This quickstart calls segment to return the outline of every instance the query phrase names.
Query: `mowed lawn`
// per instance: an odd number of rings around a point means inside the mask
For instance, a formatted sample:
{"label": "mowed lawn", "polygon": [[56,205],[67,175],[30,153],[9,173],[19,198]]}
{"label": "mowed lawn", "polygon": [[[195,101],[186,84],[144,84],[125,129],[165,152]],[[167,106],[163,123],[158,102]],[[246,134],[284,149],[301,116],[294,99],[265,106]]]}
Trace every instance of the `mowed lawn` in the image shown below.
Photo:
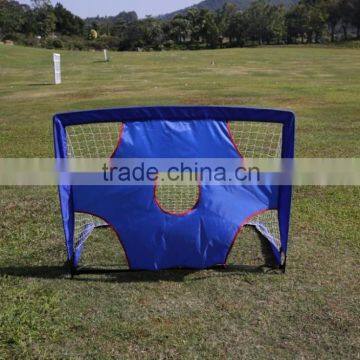
{"label": "mowed lawn", "polygon": [[[317,358],[360,358],[360,187],[304,187],[295,189],[287,274],[266,273],[253,268],[231,266],[228,270],[143,272],[82,275],[70,280],[63,268],[65,250],[56,188],[52,187],[2,187],[0,195],[0,358],[99,358]],[[0,46],[0,157],[53,157],[51,117],[54,113],[73,110],[132,105],[186,104],[238,105],[285,108],[297,113],[297,157],[360,157],[360,50],[311,47],[275,47],[186,52],[111,53],[111,63],[104,63],[100,52],[62,52],[64,84],[52,86],[52,50]],[[124,260],[117,240],[106,230],[95,234],[88,242],[83,262],[92,265],[123,266]],[[254,246],[246,237],[239,238],[230,263],[243,263],[245,250]]]}

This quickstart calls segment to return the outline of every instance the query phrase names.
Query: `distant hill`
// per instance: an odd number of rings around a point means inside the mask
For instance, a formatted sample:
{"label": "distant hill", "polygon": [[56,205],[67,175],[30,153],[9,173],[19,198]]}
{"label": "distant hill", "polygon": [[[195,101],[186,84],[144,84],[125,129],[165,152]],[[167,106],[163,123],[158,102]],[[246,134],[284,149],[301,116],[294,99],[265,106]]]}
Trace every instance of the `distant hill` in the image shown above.
{"label": "distant hill", "polygon": [[[170,19],[179,13],[183,13],[192,8],[205,9],[215,11],[223,7],[224,4],[229,3],[235,4],[239,10],[245,10],[254,0],[204,0],[198,4],[170,13],[160,16],[160,18],[165,19]],[[282,4],[288,7],[298,2],[298,0],[270,0],[271,4],[278,5]]]}
{"label": "distant hill", "polygon": [[100,16],[86,18],[85,21],[86,24],[97,23],[101,25],[103,23],[114,23],[119,20],[121,20],[125,22],[132,22],[138,20],[138,17],[135,11],[126,12],[124,11],[117,14],[119,15],[114,16],[98,17]]}

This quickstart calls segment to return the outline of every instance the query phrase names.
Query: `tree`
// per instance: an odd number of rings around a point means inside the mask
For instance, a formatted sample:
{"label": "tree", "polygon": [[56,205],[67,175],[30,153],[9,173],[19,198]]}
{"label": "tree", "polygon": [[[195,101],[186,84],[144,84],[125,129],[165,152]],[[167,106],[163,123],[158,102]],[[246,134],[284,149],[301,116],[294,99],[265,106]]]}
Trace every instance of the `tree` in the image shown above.
{"label": "tree", "polygon": [[[228,33],[229,25],[230,27],[230,22],[233,21],[235,16],[237,12],[237,8],[235,4],[229,3],[225,3],[222,8],[217,11],[215,16],[218,29],[221,39],[225,36],[229,37]],[[232,41],[229,38],[230,42]]]}
{"label": "tree", "polygon": [[32,0],[34,16],[36,23],[36,29],[39,34],[44,37],[48,36],[54,32],[56,28],[56,17],[52,6],[50,0]]}
{"label": "tree", "polygon": [[205,40],[205,44],[210,47],[212,48],[216,48],[219,44],[219,38],[220,34],[218,26],[217,26],[214,13],[207,10],[203,10],[201,11],[200,12],[201,19],[200,34],[201,38]]}
{"label": "tree", "polygon": [[261,45],[265,41],[268,43],[275,41],[279,42],[283,38],[285,31],[285,13],[282,7],[270,5],[266,0],[255,0],[244,13],[244,15],[247,27],[247,34],[250,39],[256,41]]}
{"label": "tree", "polygon": [[196,8],[192,8],[194,9],[189,9],[186,14],[186,19],[188,20],[190,36],[191,38],[191,43],[194,43],[199,41],[201,36],[202,20],[200,15],[200,11]]}
{"label": "tree", "polygon": [[315,42],[319,42],[325,28],[328,19],[327,18],[328,16],[326,10],[325,2],[322,0],[300,0],[299,5],[302,8],[305,21],[305,30],[307,38],[307,42],[310,43],[315,39]]}
{"label": "tree", "polygon": [[154,48],[159,49],[160,47],[163,43],[164,39],[164,35],[160,21],[149,16],[148,17],[140,22],[142,35],[144,44],[146,46]]}
{"label": "tree", "polygon": [[242,46],[245,44],[246,24],[245,18],[243,14],[241,12],[237,12],[231,16],[228,26],[226,30],[225,34],[229,39],[230,43],[233,44],[234,42],[238,45]]}
{"label": "tree", "polygon": [[191,31],[190,30],[191,26],[190,22],[186,17],[181,14],[177,14],[170,22],[169,35],[172,40],[179,44],[185,43],[190,36],[191,35]]}
{"label": "tree", "polygon": [[267,20],[266,39],[268,43],[275,41],[277,44],[281,43],[284,39],[286,31],[285,22],[285,9],[282,5],[280,6],[272,6],[268,7]]}
{"label": "tree", "polygon": [[341,19],[340,10],[340,1],[338,0],[328,0],[326,4],[326,9],[328,16],[328,24],[330,32],[331,40],[333,43],[335,40],[335,36],[336,28]]}
{"label": "tree", "polygon": [[261,45],[263,42],[265,34],[267,10],[267,4],[265,0],[255,0],[250,6],[244,13],[244,16],[246,20],[247,32],[247,36],[252,40],[257,41]]}
{"label": "tree", "polygon": [[122,20],[126,23],[136,22],[138,19],[138,17],[135,11],[131,11],[129,12],[121,11],[115,18],[115,20]]}
{"label": "tree", "polygon": [[17,33],[25,33],[30,32],[31,29],[28,28],[28,16],[30,12],[30,8],[25,5],[21,5],[15,1],[0,0],[0,36],[9,36],[13,35]]}
{"label": "tree", "polygon": [[357,30],[357,38],[360,38],[360,0],[351,0],[350,3],[351,8],[352,10],[351,23]]}
{"label": "tree", "polygon": [[54,9],[54,13],[56,17],[56,32],[65,35],[82,35],[84,28],[84,21],[80,18],[74,15],[69,11],[63,7],[60,3],[57,3]]}
{"label": "tree", "polygon": [[216,22],[214,13],[206,9],[190,9],[186,16],[189,22],[191,31],[191,37],[192,43],[199,42],[205,43],[207,46],[214,47],[218,46],[219,38],[219,30]]}
{"label": "tree", "polygon": [[124,30],[123,40],[120,45],[120,50],[133,50],[137,48],[142,48],[145,44],[143,35],[143,28],[141,22],[142,21],[135,21],[128,24],[127,25]]}
{"label": "tree", "polygon": [[285,16],[285,23],[287,35],[287,39],[288,43],[296,43],[298,38],[300,37],[303,44],[305,36],[306,30],[306,15],[305,6],[301,4],[297,4],[290,9]]}
{"label": "tree", "polygon": [[348,28],[353,21],[353,14],[352,10],[351,1],[349,0],[340,0],[339,7],[339,13],[341,21],[341,25],[343,30],[344,40],[348,40]]}
{"label": "tree", "polygon": [[111,35],[114,36],[119,37],[117,38],[123,39],[127,25],[127,23],[124,19],[120,18],[118,19],[117,19],[111,28]]}

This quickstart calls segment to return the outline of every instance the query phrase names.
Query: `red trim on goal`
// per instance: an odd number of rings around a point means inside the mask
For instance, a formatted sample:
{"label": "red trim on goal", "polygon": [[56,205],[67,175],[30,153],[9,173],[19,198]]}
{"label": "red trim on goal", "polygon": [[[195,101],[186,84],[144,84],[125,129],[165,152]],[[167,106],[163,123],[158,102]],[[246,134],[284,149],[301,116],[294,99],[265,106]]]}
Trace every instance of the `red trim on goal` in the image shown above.
{"label": "red trim on goal", "polygon": [[241,166],[244,166],[242,167],[247,168],[246,166],[246,162],[245,158],[241,153],[237,145],[236,144],[235,140],[232,134],[230,127],[230,123],[229,119],[226,123],[227,131],[228,131],[228,135],[232,143],[241,159],[243,160]]}
{"label": "red trim on goal", "polygon": [[120,237],[120,236],[113,225],[107,220],[105,218],[93,213],[87,211],[77,210],[76,209],[75,213],[80,213],[90,215],[99,218],[105,222],[112,230],[115,234],[118,239],[120,244],[122,247],[126,257],[127,265],[128,263],[128,268],[131,269],[131,264],[125,247]]}
{"label": "red trim on goal", "polygon": [[117,151],[120,147],[121,144],[124,131],[125,123],[122,123],[121,121],[119,132],[117,144],[113,151],[113,152],[110,157],[110,159],[114,158],[115,155]]}
{"label": "red trim on goal", "polygon": [[223,265],[226,266],[227,264],[228,258],[234,245],[237,238],[240,233],[243,229],[245,225],[247,225],[250,221],[251,219],[268,211],[270,209],[264,209],[255,212],[249,216],[241,223],[236,232],[228,251]]}
{"label": "red trim on goal", "polygon": [[230,120],[226,121],[226,128],[227,126],[228,135],[239,156],[243,159],[244,159],[244,157],[240,152],[240,151],[237,146],[232,134],[232,132],[230,128],[230,121],[228,121]]}

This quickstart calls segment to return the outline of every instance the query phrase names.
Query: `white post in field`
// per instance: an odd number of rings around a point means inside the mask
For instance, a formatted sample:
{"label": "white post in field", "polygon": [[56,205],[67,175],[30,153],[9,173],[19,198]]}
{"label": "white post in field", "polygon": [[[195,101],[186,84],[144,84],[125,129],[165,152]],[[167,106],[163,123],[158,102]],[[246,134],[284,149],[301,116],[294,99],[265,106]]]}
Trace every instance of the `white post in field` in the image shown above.
{"label": "white post in field", "polygon": [[55,53],[53,54],[54,70],[54,80],[56,85],[60,84],[62,83],[61,74],[61,58],[60,54]]}
{"label": "white post in field", "polygon": [[104,54],[104,61],[107,62],[108,62],[108,54],[106,49],[103,50]]}

